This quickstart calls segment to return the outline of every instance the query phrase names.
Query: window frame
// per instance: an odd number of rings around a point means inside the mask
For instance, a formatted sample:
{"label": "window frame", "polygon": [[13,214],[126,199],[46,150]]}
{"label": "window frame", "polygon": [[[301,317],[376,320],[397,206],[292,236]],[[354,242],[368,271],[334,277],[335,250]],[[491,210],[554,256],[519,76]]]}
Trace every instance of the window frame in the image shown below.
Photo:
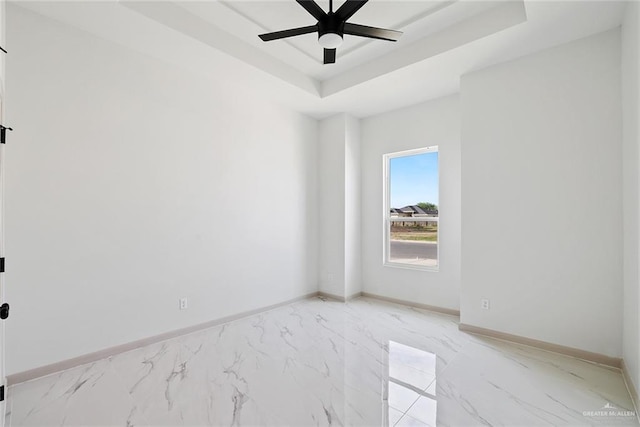
{"label": "window frame", "polygon": [[388,267],[434,272],[439,272],[440,266],[440,224],[439,220],[440,214],[440,200],[437,201],[438,205],[438,217],[426,217],[424,219],[412,219],[416,222],[438,222],[437,236],[436,259],[437,264],[434,266],[426,266],[390,261],[390,244],[391,240],[390,231],[391,224],[390,185],[390,161],[395,158],[435,152],[438,152],[438,175],[438,190],[440,190],[440,157],[439,146],[435,145],[426,147],[384,154],[383,157],[383,255],[383,266]]}

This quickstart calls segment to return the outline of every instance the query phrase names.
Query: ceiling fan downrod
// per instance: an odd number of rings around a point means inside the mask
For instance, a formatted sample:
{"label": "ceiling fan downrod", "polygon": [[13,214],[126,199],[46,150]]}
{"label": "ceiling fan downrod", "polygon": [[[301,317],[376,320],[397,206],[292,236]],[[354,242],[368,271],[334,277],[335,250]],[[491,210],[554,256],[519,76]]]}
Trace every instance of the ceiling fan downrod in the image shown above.
{"label": "ceiling fan downrod", "polygon": [[316,24],[258,35],[264,42],[312,33],[318,33],[318,42],[324,49],[324,64],[330,64],[335,63],[336,53],[336,48],[341,45],[345,34],[355,36],[396,42],[403,32],[355,24],[347,22],[358,10],[366,4],[369,0],[346,0],[334,14],[333,9],[333,0],[329,0],[329,13],[325,12],[314,0],[297,0],[295,1],[317,20]]}

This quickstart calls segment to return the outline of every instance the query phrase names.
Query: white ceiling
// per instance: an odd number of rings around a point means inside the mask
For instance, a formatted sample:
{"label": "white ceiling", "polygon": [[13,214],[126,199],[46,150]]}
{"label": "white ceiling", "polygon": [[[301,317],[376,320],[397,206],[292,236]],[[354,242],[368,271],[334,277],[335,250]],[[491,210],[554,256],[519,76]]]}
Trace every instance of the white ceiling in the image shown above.
{"label": "white ceiling", "polygon": [[[476,0],[423,0],[405,1],[371,0],[349,22],[395,29],[405,32],[399,42],[372,41],[349,38],[339,50],[336,64],[326,65],[321,64],[322,52],[313,34],[286,41],[263,42],[256,36],[260,33],[313,24],[313,18],[293,0],[276,1],[270,0],[255,1],[233,0],[181,1],[86,0],[71,2],[20,2],[20,5],[144,53],[216,78],[225,68],[242,79],[245,89],[269,97],[277,102],[318,118],[341,112],[363,117],[458,92],[460,75],[547,48],[618,27],[626,6],[625,1],[552,1],[518,0],[488,1]],[[320,5],[328,10],[328,0],[320,0]],[[337,0],[334,9],[342,2]]]}
{"label": "white ceiling", "polygon": [[[338,50],[338,64],[324,65],[322,61],[322,50],[317,41],[317,34],[309,34],[282,40],[265,43],[258,38],[258,34],[262,33],[316,24],[315,19],[293,0],[265,1],[226,1],[215,2],[183,1],[178,4],[187,10],[248,43],[259,48],[299,70],[317,79],[322,80],[336,75],[345,68],[344,63],[350,66],[381,55],[396,47],[405,45],[436,30],[435,25],[427,25],[429,16],[455,4],[456,0],[404,1],[372,0],[356,13],[349,22],[385,28],[401,30],[406,32],[398,43],[367,39],[346,35],[343,44]],[[322,0],[317,3],[327,12],[329,8],[328,0]],[[476,10],[489,7],[489,3],[482,4],[478,3]],[[334,11],[345,1],[335,0]],[[440,20],[444,19],[440,13]]]}
{"label": "white ceiling", "polygon": [[[404,31],[398,42],[365,39],[346,35],[345,42],[338,50],[336,64],[322,64],[322,50],[314,33],[283,40],[264,42],[257,36],[261,33],[315,24],[315,20],[295,0],[267,1],[244,1],[240,0],[153,2],[125,0],[123,4],[152,19],[210,45],[321,97],[327,96],[391,71],[425,59],[526,21],[526,15],[523,0],[497,1],[466,1],[450,0],[408,1],[371,0],[351,18],[350,22]],[[328,1],[321,1],[321,5],[328,8]]]}

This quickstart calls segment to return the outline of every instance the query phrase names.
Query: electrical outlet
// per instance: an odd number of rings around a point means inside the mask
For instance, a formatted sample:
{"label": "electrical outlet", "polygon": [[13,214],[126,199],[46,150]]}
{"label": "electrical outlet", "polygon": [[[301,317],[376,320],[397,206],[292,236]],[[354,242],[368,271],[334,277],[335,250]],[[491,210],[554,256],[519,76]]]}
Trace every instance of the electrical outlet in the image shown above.
{"label": "electrical outlet", "polygon": [[488,299],[481,299],[481,308],[487,310],[491,309],[490,308],[490,300]]}
{"label": "electrical outlet", "polygon": [[179,308],[180,310],[184,310],[188,308],[188,298],[186,297],[179,299]]}
{"label": "electrical outlet", "polygon": [[327,275],[327,279],[329,283],[333,282],[334,278],[334,274],[332,273],[328,273]]}

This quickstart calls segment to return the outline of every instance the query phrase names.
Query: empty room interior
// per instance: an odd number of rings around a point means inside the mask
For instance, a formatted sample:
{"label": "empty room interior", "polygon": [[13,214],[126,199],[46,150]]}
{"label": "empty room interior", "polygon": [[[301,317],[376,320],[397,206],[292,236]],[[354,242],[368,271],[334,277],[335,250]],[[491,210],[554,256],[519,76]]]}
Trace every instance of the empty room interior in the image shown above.
{"label": "empty room interior", "polygon": [[640,425],[640,1],[444,0],[144,0],[1,1],[0,11],[0,426],[543,426]]}

